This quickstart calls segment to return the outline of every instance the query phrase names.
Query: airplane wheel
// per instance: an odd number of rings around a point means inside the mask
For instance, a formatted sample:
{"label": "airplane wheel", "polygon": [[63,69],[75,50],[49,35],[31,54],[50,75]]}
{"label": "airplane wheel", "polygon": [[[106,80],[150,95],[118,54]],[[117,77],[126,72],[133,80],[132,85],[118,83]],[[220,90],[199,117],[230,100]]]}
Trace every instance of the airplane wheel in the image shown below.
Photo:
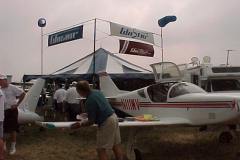
{"label": "airplane wheel", "polygon": [[142,160],[141,156],[142,158],[141,153],[139,150],[140,149],[134,148],[134,151],[136,160]]}
{"label": "airplane wheel", "polygon": [[238,152],[237,157],[237,158],[235,159],[240,160],[240,152]]}
{"label": "airplane wheel", "polygon": [[219,141],[223,143],[229,143],[233,138],[232,134],[229,132],[222,132],[219,137]]}
{"label": "airplane wheel", "polygon": [[19,125],[18,130],[19,133],[21,133],[25,132],[26,128],[25,129],[25,125]]}
{"label": "airplane wheel", "polygon": [[40,132],[44,132],[46,129],[44,127],[40,127],[39,130]]}

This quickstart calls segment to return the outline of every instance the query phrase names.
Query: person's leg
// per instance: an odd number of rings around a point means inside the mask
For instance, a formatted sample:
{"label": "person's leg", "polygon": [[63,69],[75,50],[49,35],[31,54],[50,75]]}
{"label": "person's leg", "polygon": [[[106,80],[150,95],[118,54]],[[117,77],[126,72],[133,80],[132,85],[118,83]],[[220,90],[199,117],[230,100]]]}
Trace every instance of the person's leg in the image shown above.
{"label": "person's leg", "polygon": [[2,138],[4,146],[4,150],[7,150],[6,145],[6,133],[3,133],[3,140]]}
{"label": "person's leg", "polygon": [[112,149],[114,153],[117,160],[123,160],[123,156],[122,151],[120,147],[121,140],[120,131],[119,125],[118,118],[116,114],[114,114],[113,117],[115,117],[115,129],[114,142],[113,147]]}
{"label": "person's leg", "polygon": [[107,158],[106,149],[102,148],[97,148],[98,158],[100,160],[107,160]]}
{"label": "person's leg", "polygon": [[10,154],[15,154],[16,150],[15,146],[16,144],[16,138],[17,134],[16,131],[12,131],[11,134],[11,147]]}
{"label": "person's leg", "polygon": [[17,137],[16,131],[12,131],[11,134],[11,142],[16,142],[16,135]]}
{"label": "person's leg", "polygon": [[16,131],[12,131],[11,134],[11,150],[15,149],[16,139],[17,135]]}
{"label": "person's leg", "polygon": [[3,141],[1,137],[0,142],[0,160],[4,159],[3,158]]}
{"label": "person's leg", "polygon": [[114,145],[112,149],[114,153],[117,160],[123,160],[123,156],[122,151],[119,145],[117,144],[118,145]]}
{"label": "person's leg", "polygon": [[15,154],[16,150],[15,145],[16,145],[16,141],[18,126],[18,111],[17,109],[13,109],[12,111],[11,109],[11,117],[12,115],[11,124],[11,130],[10,128],[11,132],[11,149],[10,154]]}
{"label": "person's leg", "polygon": [[109,133],[111,129],[108,124],[110,124],[107,121],[105,122],[100,126],[98,126],[96,138],[96,146],[98,155],[98,159],[101,160],[107,160],[107,157],[106,148],[112,148],[111,143],[112,145],[112,143],[111,139],[114,139],[112,138],[111,137],[111,133],[109,137]]}
{"label": "person's leg", "polygon": [[76,116],[77,117],[78,114],[79,116],[82,112],[81,113],[81,108],[79,104],[74,104],[74,108],[72,109],[72,113],[73,121],[76,121],[77,120]]}
{"label": "person's leg", "polygon": [[122,152],[119,146],[119,144],[121,141],[120,135],[120,131],[118,125],[118,120],[116,115],[114,114],[113,114],[104,122],[99,126],[98,125],[97,136],[97,149],[99,157],[101,156],[104,157],[104,155],[107,159],[106,154],[106,149],[113,149],[115,155],[117,159],[117,160],[121,160],[123,159]]}
{"label": "person's leg", "polygon": [[3,137],[2,141],[3,139],[4,148],[5,152],[7,150],[6,143],[6,135],[8,130],[9,124],[8,123],[8,119],[9,115],[8,117],[9,113],[8,110],[4,110],[4,114],[3,129]]}
{"label": "person's leg", "polygon": [[68,120],[66,110],[64,114],[63,112],[63,121],[67,122]]}
{"label": "person's leg", "polygon": [[73,114],[73,108],[69,103],[68,108],[69,121],[75,121],[77,120],[73,119],[74,115]]}
{"label": "person's leg", "polygon": [[0,125],[0,160],[4,159],[3,158],[3,150],[4,146],[2,138],[3,138],[3,123],[1,120]]}

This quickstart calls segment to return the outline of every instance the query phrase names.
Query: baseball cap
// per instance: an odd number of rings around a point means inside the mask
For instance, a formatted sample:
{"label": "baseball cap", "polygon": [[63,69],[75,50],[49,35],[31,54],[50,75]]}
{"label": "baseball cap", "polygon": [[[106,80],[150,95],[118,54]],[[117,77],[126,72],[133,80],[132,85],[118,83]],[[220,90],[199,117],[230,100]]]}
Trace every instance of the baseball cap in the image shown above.
{"label": "baseball cap", "polygon": [[0,79],[7,79],[7,76],[4,74],[0,74]]}
{"label": "baseball cap", "polygon": [[78,83],[75,81],[73,81],[71,85],[76,85]]}

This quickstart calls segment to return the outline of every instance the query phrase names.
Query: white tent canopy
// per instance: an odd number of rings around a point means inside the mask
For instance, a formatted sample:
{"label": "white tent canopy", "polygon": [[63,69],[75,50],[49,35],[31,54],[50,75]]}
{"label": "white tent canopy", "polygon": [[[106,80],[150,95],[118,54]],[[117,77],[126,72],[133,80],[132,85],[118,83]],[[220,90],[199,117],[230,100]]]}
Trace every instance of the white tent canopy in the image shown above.
{"label": "white tent canopy", "polygon": [[[136,65],[125,60],[117,56],[117,54],[110,53],[110,52],[102,48],[99,48],[98,50],[90,54],[67,66],[56,71],[49,75],[45,75],[41,77],[46,78],[63,78],[68,79],[66,78],[85,79],[89,79],[93,76],[98,77],[98,75],[99,71],[105,71],[109,74],[111,78],[140,78],[144,79],[153,78],[153,74],[152,71]],[[24,75],[24,76],[23,80],[28,82],[29,78],[34,79],[34,75]]]}

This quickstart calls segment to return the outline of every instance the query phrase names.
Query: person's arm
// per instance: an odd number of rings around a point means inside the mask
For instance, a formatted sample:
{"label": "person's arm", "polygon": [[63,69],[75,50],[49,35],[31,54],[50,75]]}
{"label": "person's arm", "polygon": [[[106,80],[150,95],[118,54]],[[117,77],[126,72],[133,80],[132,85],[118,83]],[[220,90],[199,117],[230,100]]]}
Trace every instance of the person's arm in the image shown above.
{"label": "person's arm", "polygon": [[22,93],[19,97],[18,103],[11,106],[12,109],[17,108],[19,105],[23,100],[26,94],[27,93],[23,92]]}
{"label": "person's arm", "polygon": [[94,120],[86,120],[88,121],[81,122],[81,126],[89,126],[94,125]]}
{"label": "person's arm", "polygon": [[87,113],[81,113],[80,116],[86,118],[87,118]]}
{"label": "person's arm", "polygon": [[20,95],[18,103],[19,105],[23,100],[25,97],[26,93],[24,92]]}
{"label": "person's arm", "polygon": [[76,122],[71,125],[71,129],[75,129],[79,128],[83,126],[90,126],[94,124],[94,120],[86,120],[88,121],[80,122]]}
{"label": "person's arm", "polygon": [[80,104],[82,110],[81,113],[85,113],[85,109],[83,100],[80,100],[79,104]]}

